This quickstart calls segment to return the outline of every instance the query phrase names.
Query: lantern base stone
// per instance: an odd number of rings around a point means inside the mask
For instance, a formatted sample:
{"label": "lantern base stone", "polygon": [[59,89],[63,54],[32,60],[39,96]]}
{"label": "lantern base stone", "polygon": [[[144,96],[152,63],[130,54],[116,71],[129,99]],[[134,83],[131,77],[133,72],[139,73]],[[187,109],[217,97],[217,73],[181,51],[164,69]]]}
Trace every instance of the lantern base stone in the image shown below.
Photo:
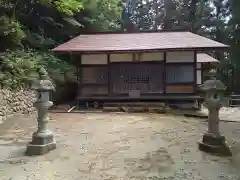
{"label": "lantern base stone", "polygon": [[217,136],[213,134],[209,133],[207,133],[203,135],[203,139],[202,142],[199,142],[199,150],[216,155],[223,156],[232,156],[230,149],[225,142],[225,137],[223,136]]}
{"label": "lantern base stone", "polygon": [[56,142],[55,142],[53,134],[51,133],[45,134],[43,137],[43,133],[34,133],[32,138],[32,142],[29,143],[27,147],[26,154],[27,156],[31,156],[42,155],[47,153],[55,149],[56,149]]}

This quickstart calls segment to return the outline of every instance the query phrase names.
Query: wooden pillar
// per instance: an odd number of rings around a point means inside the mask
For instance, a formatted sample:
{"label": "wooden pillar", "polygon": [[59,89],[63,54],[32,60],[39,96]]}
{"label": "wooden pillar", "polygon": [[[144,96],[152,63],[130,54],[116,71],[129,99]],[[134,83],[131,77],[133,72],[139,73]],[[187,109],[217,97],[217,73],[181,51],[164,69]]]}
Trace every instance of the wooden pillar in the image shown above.
{"label": "wooden pillar", "polygon": [[78,92],[80,97],[82,94],[82,54],[80,54],[80,56],[78,60],[77,59],[78,64],[77,62],[78,70]]}
{"label": "wooden pillar", "polygon": [[164,85],[163,90],[164,92],[162,93],[166,94],[166,67],[167,69],[166,62],[167,52],[164,52],[163,66],[163,87]]}
{"label": "wooden pillar", "polygon": [[[200,77],[200,81],[202,82],[200,84],[202,84],[203,83],[203,63],[197,63],[196,74],[197,74],[197,82],[199,77],[198,77],[198,73],[199,71],[201,72],[201,77]],[[200,66],[200,67],[199,66]],[[198,83],[198,82],[197,83]],[[199,84],[198,84],[199,85]]]}
{"label": "wooden pillar", "polygon": [[137,60],[136,55],[136,53],[132,53],[132,61],[136,61]]}
{"label": "wooden pillar", "polygon": [[77,84],[77,91],[76,95],[77,93],[76,102],[76,107],[79,108],[79,102],[78,97],[81,96],[82,84],[81,86],[82,80],[82,74],[81,67],[82,69],[81,64],[81,53],[80,55],[78,54],[72,54],[71,52],[70,56],[72,57],[70,57],[72,62],[73,62],[76,67]]}
{"label": "wooden pillar", "polygon": [[194,93],[197,93],[198,89],[197,78],[197,53],[198,52],[194,51]]}
{"label": "wooden pillar", "polygon": [[112,90],[111,85],[112,85],[111,82],[111,66],[110,62],[111,64],[110,59],[110,54],[107,54],[107,59],[108,73],[108,96],[111,96],[111,88]]}

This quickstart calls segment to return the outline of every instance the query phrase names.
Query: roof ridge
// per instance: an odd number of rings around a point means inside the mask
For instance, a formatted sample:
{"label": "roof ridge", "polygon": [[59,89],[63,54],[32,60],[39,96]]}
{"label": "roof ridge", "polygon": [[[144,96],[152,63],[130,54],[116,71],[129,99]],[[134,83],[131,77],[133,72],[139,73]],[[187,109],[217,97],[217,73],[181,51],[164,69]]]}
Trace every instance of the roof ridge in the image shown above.
{"label": "roof ridge", "polygon": [[187,29],[169,29],[165,30],[154,30],[138,31],[133,32],[123,31],[104,31],[96,32],[98,31],[94,32],[87,32],[79,34],[80,35],[91,35],[98,34],[96,35],[103,34],[132,34],[147,33],[159,33],[174,32],[191,32]]}

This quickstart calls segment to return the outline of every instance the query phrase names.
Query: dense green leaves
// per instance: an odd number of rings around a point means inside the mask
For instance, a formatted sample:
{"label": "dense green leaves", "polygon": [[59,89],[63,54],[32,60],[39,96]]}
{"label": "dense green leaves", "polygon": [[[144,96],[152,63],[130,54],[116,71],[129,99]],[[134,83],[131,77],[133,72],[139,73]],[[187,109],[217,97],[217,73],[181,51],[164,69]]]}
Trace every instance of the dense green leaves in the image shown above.
{"label": "dense green leaves", "polygon": [[74,15],[74,13],[78,12],[83,9],[83,2],[79,0],[40,0],[40,3],[48,7],[52,7],[56,9],[59,12],[63,13],[67,15]]}
{"label": "dense green leaves", "polygon": [[39,56],[35,56],[35,54],[29,52],[27,53],[23,51],[15,51],[17,52],[6,51],[6,52],[2,54],[0,58],[1,60],[1,64],[0,68],[1,70],[0,81],[3,86],[5,86],[15,88],[19,86],[21,86],[28,83],[33,79],[37,78],[38,75],[36,70],[37,70],[40,65],[39,62],[40,62],[40,58]]}
{"label": "dense green leaves", "polygon": [[54,80],[58,80],[63,81],[63,74],[66,72],[72,72],[72,75],[75,71],[74,68],[53,55],[54,54],[48,53],[38,52],[31,50],[26,51],[18,50],[16,51],[7,51],[1,54],[0,58],[1,62],[0,69],[0,81],[3,86],[14,88],[25,85],[29,83],[33,80],[39,78],[39,74],[38,70],[42,67],[46,69],[49,73],[49,76]]}
{"label": "dense green leaves", "polygon": [[66,63],[61,57],[61,59],[48,52],[49,50],[60,44],[65,42],[83,32],[100,31],[120,28],[121,11],[121,5],[118,0],[0,0],[0,52],[2,52],[1,56],[0,71],[0,83],[13,88],[20,86],[29,82],[33,79],[38,77],[38,68],[43,67],[48,70],[49,75],[51,76],[53,80],[58,80],[62,81],[67,73],[71,80],[74,80],[73,76],[75,72],[75,68]]}
{"label": "dense green leaves", "polygon": [[1,43],[0,46],[0,51],[1,49],[3,50],[10,47],[17,46],[21,45],[21,42],[25,35],[24,31],[22,29],[22,25],[17,21],[13,20],[10,18],[6,16],[2,16],[1,18],[0,16],[0,41],[4,43]]}

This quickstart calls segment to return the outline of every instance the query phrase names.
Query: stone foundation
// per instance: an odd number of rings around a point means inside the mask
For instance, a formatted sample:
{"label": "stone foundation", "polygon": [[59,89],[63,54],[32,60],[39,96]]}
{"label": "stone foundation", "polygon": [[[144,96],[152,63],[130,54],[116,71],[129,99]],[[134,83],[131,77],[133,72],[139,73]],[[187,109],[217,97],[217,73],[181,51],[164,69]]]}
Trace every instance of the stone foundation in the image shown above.
{"label": "stone foundation", "polygon": [[199,142],[199,150],[213,154],[221,156],[231,156],[232,154],[229,148],[225,142],[225,137],[223,136],[216,136],[213,134],[209,133],[205,133],[203,136],[202,142]]}
{"label": "stone foundation", "polygon": [[32,142],[29,143],[27,147],[26,154],[28,156],[33,156],[42,155],[47,153],[55,149],[56,149],[56,142],[55,142],[53,134],[50,131],[45,134],[38,133],[34,133],[32,138]]}

